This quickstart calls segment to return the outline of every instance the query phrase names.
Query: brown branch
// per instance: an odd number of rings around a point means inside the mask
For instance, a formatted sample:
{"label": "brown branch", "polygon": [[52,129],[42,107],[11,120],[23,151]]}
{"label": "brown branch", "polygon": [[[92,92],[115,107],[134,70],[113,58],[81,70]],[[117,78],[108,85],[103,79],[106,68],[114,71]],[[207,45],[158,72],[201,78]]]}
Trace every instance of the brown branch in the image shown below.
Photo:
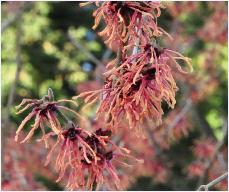
{"label": "brown branch", "polygon": [[2,166],[3,164],[1,175],[2,173],[2,178],[4,175],[4,156],[5,138],[6,138],[9,131],[10,113],[14,100],[16,87],[19,80],[20,72],[22,67],[21,54],[21,45],[22,27],[21,21],[22,19],[22,15],[21,15],[17,18],[17,22],[16,41],[16,56],[15,60],[16,66],[15,78],[13,83],[11,87],[7,103],[5,115],[6,115],[3,119],[2,128],[1,143],[2,147],[1,156],[1,160]]}

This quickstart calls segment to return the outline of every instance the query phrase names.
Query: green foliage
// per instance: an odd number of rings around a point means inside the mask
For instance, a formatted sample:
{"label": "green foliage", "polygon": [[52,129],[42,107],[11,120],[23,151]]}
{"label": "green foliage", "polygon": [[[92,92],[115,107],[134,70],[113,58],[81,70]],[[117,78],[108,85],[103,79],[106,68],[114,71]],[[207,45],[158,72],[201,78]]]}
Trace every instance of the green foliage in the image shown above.
{"label": "green foliage", "polygon": [[42,183],[45,187],[47,187],[48,190],[53,191],[63,191],[64,189],[55,182],[51,180],[50,179],[45,177],[38,174],[37,173],[36,179],[37,181]]}

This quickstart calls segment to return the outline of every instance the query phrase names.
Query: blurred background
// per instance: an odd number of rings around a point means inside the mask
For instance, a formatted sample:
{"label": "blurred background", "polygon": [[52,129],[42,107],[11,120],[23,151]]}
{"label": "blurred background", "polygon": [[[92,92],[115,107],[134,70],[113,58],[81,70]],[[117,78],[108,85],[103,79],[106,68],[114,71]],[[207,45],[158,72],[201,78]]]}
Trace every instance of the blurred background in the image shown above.
{"label": "blurred background", "polygon": [[[122,180],[122,184],[126,190],[195,190],[202,184],[207,183],[227,171],[228,154],[227,131],[227,110],[228,102],[227,87],[228,55],[228,23],[227,2],[164,2],[165,6],[158,21],[158,25],[165,29],[174,39],[172,43],[164,42],[163,46],[172,48],[191,58],[194,69],[192,74],[185,75],[175,74],[179,90],[177,94],[177,103],[174,110],[168,109],[167,105],[163,107],[165,112],[163,124],[150,133],[146,139],[137,139],[127,131],[122,131],[119,136],[124,144],[137,156],[145,159],[145,163],[132,169],[120,170],[120,176]],[[70,99],[74,96],[84,91],[100,89],[103,84],[102,74],[105,69],[105,64],[115,57],[115,53],[106,46],[96,32],[91,29],[94,22],[92,13],[96,6],[92,5],[80,8],[78,2],[1,2],[1,64],[1,106],[2,173],[1,190],[64,190],[64,183],[55,183],[57,176],[53,166],[43,167],[47,151],[44,146],[34,141],[30,143],[21,145],[14,142],[14,136],[15,130],[26,115],[15,115],[15,106],[19,104],[23,98],[40,98],[47,93],[49,86],[53,89],[56,99],[65,98]],[[226,179],[212,189],[227,190],[227,179]],[[95,113],[95,108],[91,108],[86,113],[92,120]],[[27,125],[25,133],[29,130]]]}

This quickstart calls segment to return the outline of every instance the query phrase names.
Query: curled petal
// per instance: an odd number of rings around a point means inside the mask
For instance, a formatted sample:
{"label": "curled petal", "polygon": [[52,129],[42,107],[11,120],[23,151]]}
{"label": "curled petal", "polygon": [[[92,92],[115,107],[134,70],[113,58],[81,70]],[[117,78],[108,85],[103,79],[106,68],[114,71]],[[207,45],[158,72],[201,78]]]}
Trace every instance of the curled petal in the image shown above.
{"label": "curled petal", "polygon": [[36,117],[35,122],[32,129],[30,131],[24,140],[19,143],[23,143],[29,140],[33,135],[35,130],[39,127],[40,121],[40,115],[39,117],[40,113],[41,112],[37,113]]}
{"label": "curled petal", "polygon": [[20,132],[24,127],[27,122],[34,116],[35,116],[37,112],[34,111],[30,113],[22,122],[18,128],[16,132],[15,141],[18,141],[18,137]]}

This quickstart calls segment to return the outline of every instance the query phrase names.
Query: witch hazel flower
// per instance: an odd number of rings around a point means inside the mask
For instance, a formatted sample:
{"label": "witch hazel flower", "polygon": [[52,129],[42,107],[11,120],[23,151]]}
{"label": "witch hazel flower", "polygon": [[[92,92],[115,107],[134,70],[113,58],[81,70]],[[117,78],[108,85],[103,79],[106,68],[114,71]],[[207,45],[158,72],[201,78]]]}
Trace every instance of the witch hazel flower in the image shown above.
{"label": "witch hazel flower", "polygon": [[185,62],[192,71],[190,60],[179,53],[165,48],[159,48],[151,44],[141,45],[139,52],[130,56],[127,56],[124,49],[119,67],[117,64],[117,59],[110,62],[107,66],[108,71],[104,73],[106,78],[103,89],[95,91],[85,92],[74,98],[84,97],[85,102],[91,104],[95,102],[99,99],[99,94],[102,93],[102,100],[97,111],[97,118],[102,119],[105,117],[107,123],[115,129],[119,124],[121,120],[126,119],[128,122],[130,128],[134,128],[136,130],[140,130],[143,122],[148,119],[152,119],[157,125],[161,123],[161,119],[164,112],[161,106],[162,102],[166,102],[173,109],[176,102],[175,95],[178,88],[172,74],[172,70],[175,69],[182,73],[188,73],[182,69],[178,62],[181,60]]}
{"label": "witch hazel flower", "polygon": [[[162,102],[167,103],[173,109],[176,102],[175,95],[178,88],[173,77],[172,71],[176,70],[182,73],[186,73],[179,64],[181,61],[187,64],[191,71],[192,69],[189,58],[185,57],[179,53],[166,48],[161,48],[155,44],[156,38],[165,34],[170,37],[164,30],[157,26],[157,18],[160,16],[161,8],[164,8],[160,2],[105,2],[101,4],[98,1],[96,4],[98,8],[94,13],[95,21],[94,29],[98,26],[102,18],[105,20],[106,26],[104,30],[98,34],[105,37],[107,43],[110,45],[114,42],[119,42],[117,56],[114,60],[107,64],[107,71],[105,75],[104,89],[82,93],[72,99],[83,98],[87,106],[96,102],[101,98],[99,94],[102,94],[102,100],[97,111],[97,119],[106,121],[107,125],[111,127],[115,130],[123,120],[128,122],[128,127],[133,128],[140,131],[142,123],[149,119],[154,121],[156,125],[161,124],[162,116],[164,112],[161,106]],[[153,39],[155,43],[150,43]]]}
{"label": "witch hazel flower", "polygon": [[58,182],[63,178],[65,174],[68,174],[68,182],[66,188],[70,190],[78,189],[91,190],[96,186],[97,190],[103,184],[110,186],[111,182],[115,184],[116,189],[120,189],[120,182],[117,171],[113,165],[112,161],[115,161],[122,165],[127,166],[131,166],[126,163],[122,161],[122,158],[128,158],[137,162],[141,162],[128,154],[130,150],[116,146],[111,140],[111,132],[108,128],[108,130],[97,129],[95,132],[91,133],[77,126],[73,123],[69,123],[66,129],[61,132],[58,136],[57,142],[50,151],[47,157],[46,165],[49,163],[53,153],[53,151],[60,147],[58,155],[56,161],[56,168],[59,173]]}
{"label": "witch hazel flower", "polygon": [[[57,137],[56,143],[52,147],[47,157],[46,164],[47,166],[50,162],[52,157],[55,155],[54,150],[59,148],[59,152],[56,159],[55,164],[56,170],[58,171],[59,175],[57,182],[63,180],[65,175],[68,175],[68,180],[66,188],[71,190],[78,189],[87,189],[92,190],[96,184],[97,190],[102,184],[106,184],[110,188],[121,189],[119,175],[115,167],[117,164],[123,166],[130,167],[135,163],[143,162],[140,160],[136,159],[130,155],[130,151],[125,148],[116,146],[111,140],[111,130],[109,129],[104,130],[100,128],[92,133],[81,128],[73,123],[61,110],[64,110],[80,115],[71,109],[59,104],[61,102],[66,101],[76,104],[72,101],[64,100],[54,101],[54,96],[52,90],[48,89],[48,94],[39,100],[24,100],[17,108],[24,107],[18,112],[21,113],[30,108],[36,117],[35,121],[36,127],[31,129],[29,133],[22,142],[28,141],[33,135],[35,130],[40,126],[42,130],[42,138],[37,141],[45,141],[46,146],[48,146],[47,139],[51,136]],[[16,134],[16,139],[24,126],[33,116],[28,115],[19,127],[19,128]],[[53,130],[48,133],[44,133],[44,125],[48,126]],[[64,122],[64,126],[60,124],[59,118],[60,116]],[[132,164],[126,163],[132,160]]]}
{"label": "witch hazel flower", "polygon": [[[59,173],[59,178],[58,176],[57,182],[61,180],[63,177],[68,166],[73,166],[73,172],[75,169],[74,167],[80,167],[82,163],[81,160],[83,160],[87,163],[91,163],[92,156],[96,162],[96,156],[94,151],[80,135],[85,134],[85,136],[87,136],[91,134],[86,131],[82,130],[81,128],[77,127],[72,123],[70,123],[70,127],[66,130],[62,130],[58,136],[56,143],[54,144],[49,153],[45,164],[47,165],[50,161],[50,157],[51,158],[53,154],[53,150],[62,142],[62,144],[58,155],[56,161],[56,168]],[[81,169],[78,169],[79,173],[77,174],[80,174]],[[80,186],[76,186],[74,187],[78,187]]]}
{"label": "witch hazel flower", "polygon": [[[111,1],[107,2],[97,2],[96,5],[98,8],[94,11],[93,15],[95,18],[95,25],[91,28],[96,29],[100,23],[102,17],[106,24],[106,27],[98,34],[105,38],[105,42],[111,47],[117,42],[118,47],[122,47],[125,43],[133,38],[138,36],[136,29],[144,34],[142,38],[148,37],[147,40],[154,36],[160,36],[165,33],[167,34],[163,29],[157,26],[157,19],[161,13],[161,8],[165,8],[159,1],[149,2],[132,2]],[[81,6],[83,6],[92,2],[87,3],[81,3]]]}
{"label": "witch hazel flower", "polygon": [[[70,100],[62,99],[63,100],[54,101],[54,96],[52,91],[49,87],[48,94],[41,99],[23,99],[20,105],[19,105],[15,108],[19,111],[15,114],[20,114],[26,111],[27,110],[32,108],[32,109],[19,126],[16,132],[15,141],[18,141],[18,138],[20,133],[27,123],[33,118],[35,118],[34,124],[33,124],[31,129],[28,134],[21,142],[21,143],[28,142],[31,137],[33,136],[36,129],[40,128],[42,132],[42,137],[40,140],[44,141],[46,147],[48,147],[48,143],[47,140],[50,135],[57,135],[60,133],[61,129],[61,125],[59,120],[58,119],[58,115],[60,115],[64,118],[64,114],[60,111],[65,111],[73,113],[75,115],[80,117],[80,115],[76,112],[71,109],[60,104],[60,103],[65,102],[69,102],[74,104],[77,105],[74,101]],[[48,133],[45,133],[45,126],[46,126],[50,127],[52,131]]]}
{"label": "witch hazel flower", "polygon": [[[51,149],[47,157],[46,166],[50,163],[55,151],[59,151],[54,165],[59,175],[57,182],[64,179],[65,175],[68,175],[68,180],[66,188],[71,190],[80,189],[92,190],[95,188],[99,189],[101,185],[105,184],[110,188],[121,189],[121,184],[116,165],[121,165],[129,168],[132,164],[142,162],[141,160],[136,159],[130,155],[130,151],[125,148],[116,145],[111,141],[111,136],[114,131],[122,127],[118,124],[128,123],[127,127],[139,131],[146,120],[153,120],[156,124],[160,124],[163,113],[162,102],[168,103],[169,107],[173,108],[176,102],[175,95],[178,89],[172,73],[173,70],[177,70],[182,73],[187,73],[179,66],[179,61],[184,61],[191,69],[190,60],[179,53],[166,48],[160,48],[151,42],[152,38],[155,38],[165,34],[170,37],[163,29],[157,26],[157,19],[160,15],[160,9],[163,8],[160,2],[103,2],[100,6],[100,1],[95,4],[99,8],[94,12],[95,22],[94,29],[97,28],[102,18],[105,20],[106,26],[99,34],[105,38],[107,44],[112,48],[115,43],[118,48],[117,58],[110,62],[107,66],[107,71],[104,75],[106,80],[102,89],[94,91],[85,92],[73,98],[83,98],[86,104],[85,107],[94,103],[101,99],[98,109],[96,112],[98,121],[105,123],[106,130],[100,128],[93,132],[88,131],[70,121],[62,111],[68,111],[80,117],[78,113],[71,109],[59,104],[64,101],[75,103],[74,101],[66,100],[54,101],[53,92],[49,90],[48,95],[39,100],[31,99],[25,99],[18,107],[20,113],[32,108],[32,110],[27,117],[23,120],[16,133],[15,139],[18,140],[19,134],[29,120],[35,117],[35,122],[26,138],[21,143],[28,141],[33,135],[35,130],[40,126],[42,133],[42,138],[37,141],[45,141],[46,148],[48,146],[47,139],[51,136],[57,136],[56,142]],[[162,173],[158,180],[162,181],[165,180],[165,173],[161,165],[157,164],[153,170]],[[51,127],[52,131],[45,134],[45,126]],[[65,121],[65,126],[60,125],[59,116]]]}

